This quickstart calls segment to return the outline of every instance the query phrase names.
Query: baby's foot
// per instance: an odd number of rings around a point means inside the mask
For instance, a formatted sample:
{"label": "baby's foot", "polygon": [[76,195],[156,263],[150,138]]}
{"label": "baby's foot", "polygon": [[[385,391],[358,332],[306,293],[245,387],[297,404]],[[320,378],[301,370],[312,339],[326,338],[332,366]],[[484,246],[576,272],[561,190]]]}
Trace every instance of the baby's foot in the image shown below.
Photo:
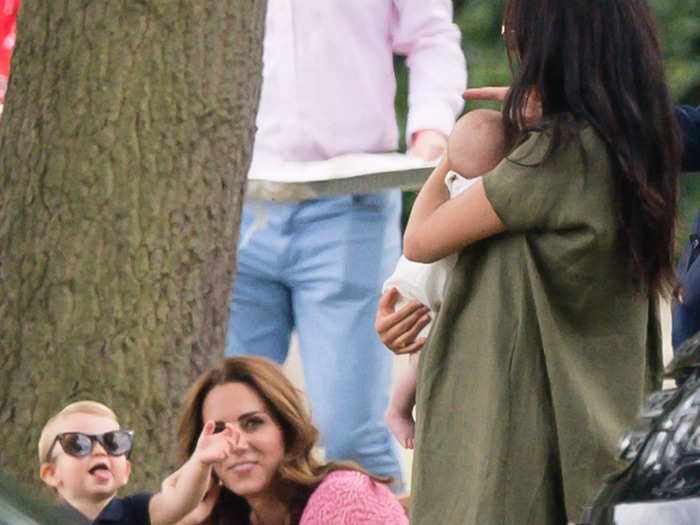
{"label": "baby's foot", "polygon": [[399,411],[390,406],[385,413],[384,418],[387,425],[401,445],[405,448],[410,449],[414,449],[414,441],[415,423],[411,413],[406,414]]}

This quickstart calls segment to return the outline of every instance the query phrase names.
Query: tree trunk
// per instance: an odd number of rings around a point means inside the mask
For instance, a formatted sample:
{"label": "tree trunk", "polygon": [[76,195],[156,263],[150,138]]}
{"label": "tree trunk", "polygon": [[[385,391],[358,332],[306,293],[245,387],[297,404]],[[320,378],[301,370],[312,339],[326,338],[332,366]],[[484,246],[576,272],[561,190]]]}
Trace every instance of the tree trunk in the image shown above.
{"label": "tree trunk", "polygon": [[176,417],[185,390],[197,374],[223,356],[243,192],[250,159],[261,80],[262,37],[266,2],[259,0],[91,0],[24,0],[21,7],[10,82],[0,129],[0,367],[0,467],[25,480],[37,480],[38,462],[36,446],[44,421],[68,403],[83,398],[104,402],[115,410],[123,427],[137,430],[129,492],[142,488],[154,490],[173,464],[172,448]]}

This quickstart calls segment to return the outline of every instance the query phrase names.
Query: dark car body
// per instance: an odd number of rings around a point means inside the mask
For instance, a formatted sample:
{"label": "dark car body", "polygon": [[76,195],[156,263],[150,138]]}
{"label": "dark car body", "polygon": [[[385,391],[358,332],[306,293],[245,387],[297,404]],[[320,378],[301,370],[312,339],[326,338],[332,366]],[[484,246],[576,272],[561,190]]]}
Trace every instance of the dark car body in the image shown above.
{"label": "dark car body", "polygon": [[619,525],[664,524],[687,525],[700,523],[700,331],[678,347],[673,359],[666,368],[666,377],[674,380],[679,387],[656,392],[649,397],[642,408],[640,424],[629,432],[620,445],[620,457],[631,462],[626,469],[607,480],[592,504],[584,514],[580,525]]}

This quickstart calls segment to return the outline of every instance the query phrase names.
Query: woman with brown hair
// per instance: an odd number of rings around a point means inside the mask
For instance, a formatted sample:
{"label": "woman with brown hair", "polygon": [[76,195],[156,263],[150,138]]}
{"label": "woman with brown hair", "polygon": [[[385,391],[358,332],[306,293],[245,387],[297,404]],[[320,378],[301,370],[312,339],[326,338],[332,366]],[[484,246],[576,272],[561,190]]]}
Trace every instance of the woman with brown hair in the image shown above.
{"label": "woman with brown hair", "polygon": [[275,363],[264,358],[249,356],[226,358],[221,365],[202,374],[188,392],[177,432],[178,452],[183,460],[190,456],[204,421],[213,420],[223,427],[226,422],[233,424],[235,447],[232,456],[215,470],[216,481],[201,504],[182,524],[306,525],[366,523],[380,525],[409,523],[404,510],[385,484],[389,479],[371,475],[352,462],[320,462],[313,457],[312,450],[318,439],[318,433],[304,407],[297,391]]}

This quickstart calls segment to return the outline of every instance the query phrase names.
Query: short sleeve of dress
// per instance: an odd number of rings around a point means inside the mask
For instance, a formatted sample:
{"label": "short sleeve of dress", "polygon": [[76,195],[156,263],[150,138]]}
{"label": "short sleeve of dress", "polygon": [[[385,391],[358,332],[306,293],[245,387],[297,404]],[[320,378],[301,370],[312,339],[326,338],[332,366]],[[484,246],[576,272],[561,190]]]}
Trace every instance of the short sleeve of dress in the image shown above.
{"label": "short sleeve of dress", "polygon": [[311,495],[300,520],[300,525],[349,525],[361,523],[367,525],[408,525],[408,518],[402,506],[386,485],[372,481],[368,476],[356,471],[334,471],[326,476],[324,480]]}
{"label": "short sleeve of dress", "polygon": [[543,162],[550,142],[549,136],[544,133],[533,133],[493,170],[484,175],[483,180],[486,196],[500,219],[509,231],[519,232],[541,229],[555,229],[566,227],[572,216],[572,209],[584,204],[581,200],[585,195],[585,170],[579,169],[583,162],[582,150],[578,141],[573,140],[561,148]]}

